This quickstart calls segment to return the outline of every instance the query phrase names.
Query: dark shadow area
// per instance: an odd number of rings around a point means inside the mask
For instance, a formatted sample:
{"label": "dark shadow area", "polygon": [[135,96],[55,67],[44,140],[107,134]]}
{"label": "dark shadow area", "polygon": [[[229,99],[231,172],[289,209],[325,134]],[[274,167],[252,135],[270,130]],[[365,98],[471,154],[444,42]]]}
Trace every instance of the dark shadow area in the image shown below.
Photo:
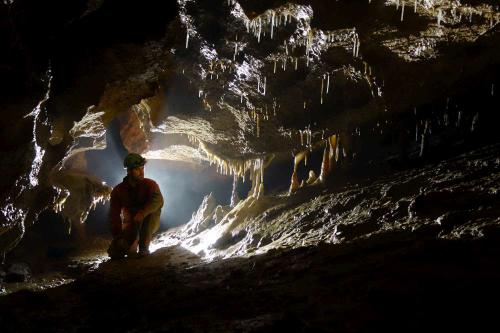
{"label": "dark shadow area", "polygon": [[206,264],[195,265],[197,258],[179,248],[166,248],[143,260],[129,260],[105,263],[97,270],[69,285],[37,293],[24,291],[0,298],[1,324],[5,332],[22,332],[45,326],[61,331],[83,331],[99,329],[118,331],[122,330],[193,332],[199,331],[212,332],[228,331],[265,332],[289,331],[300,332],[420,332],[428,330],[482,331],[497,328],[495,301],[500,296],[498,258],[500,254],[496,238],[473,241],[453,241],[418,239],[411,233],[391,233],[344,245],[323,245],[292,250],[273,251],[264,255],[248,258],[238,258]]}

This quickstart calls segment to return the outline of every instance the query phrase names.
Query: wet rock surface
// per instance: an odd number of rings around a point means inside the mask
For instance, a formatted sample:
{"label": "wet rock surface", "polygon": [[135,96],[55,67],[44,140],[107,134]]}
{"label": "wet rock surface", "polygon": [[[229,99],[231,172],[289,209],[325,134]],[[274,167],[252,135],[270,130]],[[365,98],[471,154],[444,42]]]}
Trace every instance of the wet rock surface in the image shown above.
{"label": "wet rock surface", "polygon": [[[3,331],[31,331],[43,327],[53,331],[87,331],[99,329],[118,331],[219,332],[372,332],[377,331],[418,332],[435,330],[480,332],[498,329],[495,303],[500,295],[499,279],[500,231],[498,186],[500,174],[500,145],[493,145],[440,162],[402,171],[389,177],[378,177],[345,184],[340,182],[333,188],[304,187],[284,203],[279,197],[263,197],[236,215],[240,220],[222,220],[211,228],[232,224],[226,231],[235,237],[234,242],[219,249],[211,248],[203,239],[204,230],[195,236],[182,234],[183,228],[171,231],[155,240],[159,249],[146,258],[103,262],[92,269],[85,270],[73,283],[37,292],[21,291],[0,297],[0,323]],[[197,236],[206,247],[202,257],[194,253],[187,242]],[[161,247],[166,238],[178,244]],[[72,262],[76,269],[85,262]]]}

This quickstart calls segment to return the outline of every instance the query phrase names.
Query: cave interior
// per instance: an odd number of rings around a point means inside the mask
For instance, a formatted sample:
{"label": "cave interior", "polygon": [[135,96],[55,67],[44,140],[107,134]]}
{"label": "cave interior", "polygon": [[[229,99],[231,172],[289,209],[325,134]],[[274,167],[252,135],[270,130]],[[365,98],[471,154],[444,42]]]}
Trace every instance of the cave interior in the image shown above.
{"label": "cave interior", "polygon": [[[500,232],[500,2],[494,0],[281,0],[1,0],[0,5],[0,97],[1,126],[0,185],[0,324],[3,332],[35,331],[75,331],[260,332],[498,331]],[[145,176],[157,182],[165,199],[158,229],[148,257],[109,260],[106,251],[111,239],[108,217],[110,193],[126,174],[122,161],[129,152],[146,157]]]}

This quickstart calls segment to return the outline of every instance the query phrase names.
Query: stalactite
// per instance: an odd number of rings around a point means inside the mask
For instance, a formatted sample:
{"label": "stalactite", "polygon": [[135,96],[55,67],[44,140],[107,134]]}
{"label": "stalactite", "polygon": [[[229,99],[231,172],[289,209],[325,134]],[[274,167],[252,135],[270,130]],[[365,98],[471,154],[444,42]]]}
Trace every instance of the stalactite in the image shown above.
{"label": "stalactite", "polygon": [[260,17],[259,18],[258,22],[259,20],[258,36],[258,43],[260,43],[262,28],[262,23]]}
{"label": "stalactite", "polygon": [[321,80],[321,91],[320,96],[321,94],[320,103],[321,104],[323,104],[323,98],[324,82],[325,76],[324,74]]}
{"label": "stalactite", "polygon": [[423,157],[427,143],[427,137],[429,130],[429,122],[430,121],[426,120],[425,124],[421,137],[421,143],[419,157]]}
{"label": "stalactite", "polygon": [[405,1],[402,2],[401,18],[401,22],[403,22],[404,17]]}

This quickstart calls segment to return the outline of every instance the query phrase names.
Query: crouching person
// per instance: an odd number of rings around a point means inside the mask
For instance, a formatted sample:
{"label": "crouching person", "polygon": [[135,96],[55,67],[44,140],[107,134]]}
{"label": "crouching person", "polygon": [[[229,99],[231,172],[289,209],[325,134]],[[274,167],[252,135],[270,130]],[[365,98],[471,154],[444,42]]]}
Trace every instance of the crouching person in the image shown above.
{"label": "crouching person", "polygon": [[149,247],[152,236],[159,228],[161,209],[163,205],[163,198],[158,184],[154,181],[144,177],[144,166],[146,162],[145,158],[138,154],[131,153],[126,156],[124,160],[124,166],[127,170],[127,175],[120,184],[115,187],[111,193],[109,219],[113,239],[108,250],[108,254],[111,259],[118,259],[126,256],[131,257],[143,257],[149,255]]}

